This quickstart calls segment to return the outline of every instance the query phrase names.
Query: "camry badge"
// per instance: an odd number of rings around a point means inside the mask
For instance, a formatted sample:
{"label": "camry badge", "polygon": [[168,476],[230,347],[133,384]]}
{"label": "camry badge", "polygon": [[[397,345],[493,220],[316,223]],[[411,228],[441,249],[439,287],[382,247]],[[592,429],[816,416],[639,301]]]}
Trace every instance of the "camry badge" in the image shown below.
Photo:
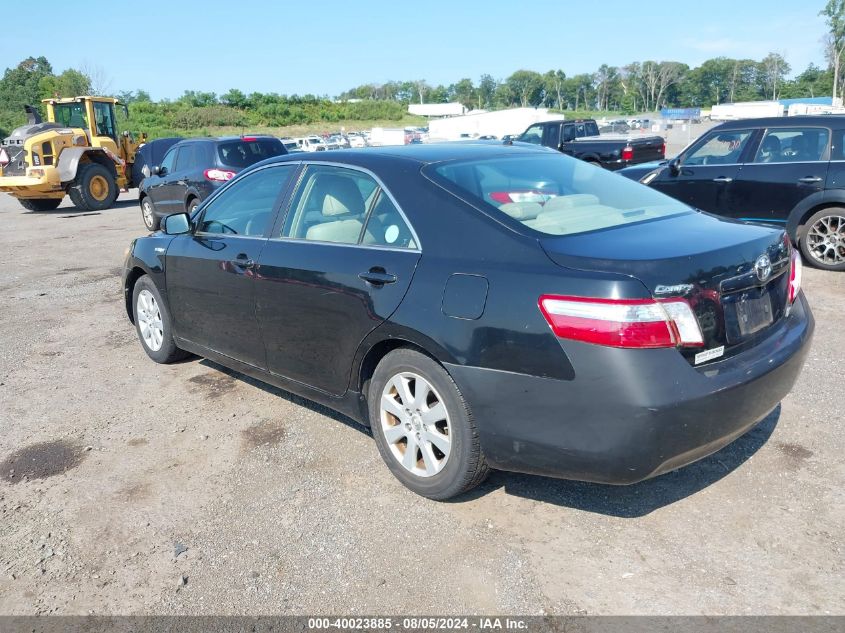
{"label": "camry badge", "polygon": [[767,254],[763,254],[757,258],[754,265],[754,269],[757,276],[760,281],[766,281],[771,274],[772,270],[771,261]]}

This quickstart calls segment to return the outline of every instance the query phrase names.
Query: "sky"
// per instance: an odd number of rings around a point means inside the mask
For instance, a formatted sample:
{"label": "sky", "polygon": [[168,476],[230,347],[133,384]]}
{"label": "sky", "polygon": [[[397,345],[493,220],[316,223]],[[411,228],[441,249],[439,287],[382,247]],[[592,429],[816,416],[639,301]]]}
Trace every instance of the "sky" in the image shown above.
{"label": "sky", "polygon": [[[0,71],[30,56],[45,55],[56,71],[82,67],[99,72],[109,92],[144,89],[155,99],[179,97],[186,89],[221,94],[229,90],[336,96],[347,89],[366,83],[421,79],[444,86],[469,76],[476,84],[483,73],[502,80],[519,68],[542,72],[560,68],[569,76],[596,70],[603,62],[616,67],[638,60],[679,61],[694,66],[711,57],[722,56],[761,59],[772,50],[785,56],[795,75],[812,63],[825,66],[821,41],[827,29],[818,13],[825,0],[704,0],[650,4],[628,0],[605,0],[594,5],[566,0],[431,0],[411,3],[400,0],[233,0],[113,2],[85,0],[86,10],[69,21],[66,1],[40,0],[37,14],[55,18],[33,20],[34,3],[5,1],[2,11],[4,27],[0,43]],[[86,15],[96,19],[91,27],[76,28]]]}

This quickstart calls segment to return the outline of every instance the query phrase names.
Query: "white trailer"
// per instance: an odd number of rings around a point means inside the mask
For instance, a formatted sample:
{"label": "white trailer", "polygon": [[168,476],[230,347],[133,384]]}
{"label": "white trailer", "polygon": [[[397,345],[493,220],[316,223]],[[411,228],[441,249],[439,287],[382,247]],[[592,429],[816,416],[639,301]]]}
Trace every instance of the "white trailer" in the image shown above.
{"label": "white trailer", "polygon": [[745,119],[768,117],[781,117],[785,115],[784,105],[777,101],[757,101],[755,102],[749,102],[722,104],[717,104],[712,107],[710,115],[710,119],[714,121],[727,121]]}
{"label": "white trailer", "polygon": [[406,133],[404,128],[393,128],[373,127],[370,133],[369,145],[374,146],[385,146],[404,145],[406,142]]}
{"label": "white trailer", "polygon": [[499,139],[506,135],[518,135],[531,125],[540,121],[563,120],[565,116],[558,114],[550,114],[546,108],[516,108],[504,110],[485,112],[472,112],[466,115],[433,120],[429,121],[429,138],[430,142],[441,141],[450,141],[483,136],[494,136]]}

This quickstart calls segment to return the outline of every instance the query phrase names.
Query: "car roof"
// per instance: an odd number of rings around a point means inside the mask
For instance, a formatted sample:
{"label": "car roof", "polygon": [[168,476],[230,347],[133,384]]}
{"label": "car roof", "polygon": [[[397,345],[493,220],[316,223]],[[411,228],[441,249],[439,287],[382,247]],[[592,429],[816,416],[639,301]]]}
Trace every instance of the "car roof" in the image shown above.
{"label": "car roof", "polygon": [[255,139],[276,139],[275,136],[262,134],[244,134],[246,135],[239,136],[231,135],[233,136],[210,137],[200,137],[186,138],[179,141],[179,144],[197,143],[202,142],[213,143],[244,140],[244,138]]}
{"label": "car roof", "polygon": [[311,160],[315,162],[335,162],[355,164],[363,166],[380,158],[399,159],[422,165],[432,163],[456,160],[467,160],[493,158],[499,156],[505,157],[517,155],[545,154],[552,153],[560,155],[556,151],[526,143],[504,144],[500,141],[479,141],[477,142],[452,142],[375,147],[335,150],[328,150],[306,158],[299,154],[275,157],[265,160],[262,164],[277,162]]}
{"label": "car roof", "polygon": [[845,116],[837,115],[796,115],[798,116],[780,117],[770,117],[742,119],[724,122],[719,125],[719,129],[744,129],[750,127],[794,127],[800,125],[808,125],[840,128],[845,128]]}

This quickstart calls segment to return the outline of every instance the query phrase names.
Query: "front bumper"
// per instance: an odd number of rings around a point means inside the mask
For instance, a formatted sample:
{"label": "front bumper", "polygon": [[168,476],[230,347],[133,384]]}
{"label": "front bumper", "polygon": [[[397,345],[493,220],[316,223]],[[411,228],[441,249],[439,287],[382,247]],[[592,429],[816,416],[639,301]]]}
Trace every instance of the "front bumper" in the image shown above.
{"label": "front bumper", "polygon": [[814,328],[814,320],[802,292],[788,317],[781,320],[767,339],[754,348],[730,358],[694,368],[675,350],[624,350],[567,341],[563,344],[577,373],[571,382],[458,365],[445,365],[472,408],[485,455],[493,468],[610,484],[630,484],[667,472],[712,454],[752,428],[777,406],[793,386],[805,361]]}

